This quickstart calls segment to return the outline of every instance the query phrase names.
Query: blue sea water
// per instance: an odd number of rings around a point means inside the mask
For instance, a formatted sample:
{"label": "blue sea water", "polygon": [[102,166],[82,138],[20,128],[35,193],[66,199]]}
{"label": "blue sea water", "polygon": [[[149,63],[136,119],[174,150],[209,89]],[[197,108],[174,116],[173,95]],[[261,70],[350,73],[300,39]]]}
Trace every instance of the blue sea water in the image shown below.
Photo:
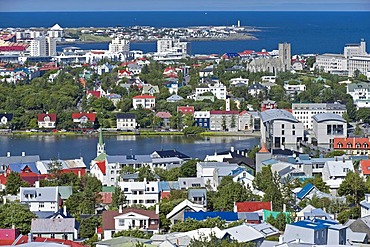
{"label": "blue sea water", "polygon": [[[145,25],[157,27],[180,27],[210,25],[217,26],[236,25],[239,19],[242,26],[254,26],[262,31],[253,33],[259,40],[235,41],[216,41],[192,42],[192,51],[194,55],[200,53],[207,54],[214,53],[221,54],[227,52],[236,52],[248,49],[257,50],[265,49],[269,50],[276,49],[279,42],[291,42],[293,54],[310,53],[321,53],[328,52],[339,53],[343,52],[343,46],[348,43],[358,43],[361,39],[370,40],[370,12],[216,12],[57,12],[51,13],[47,12],[7,13],[0,13],[0,27],[50,27],[57,23],[63,27],[107,27]],[[151,43],[132,44],[132,49],[139,49],[145,52],[155,51],[155,44]]]}

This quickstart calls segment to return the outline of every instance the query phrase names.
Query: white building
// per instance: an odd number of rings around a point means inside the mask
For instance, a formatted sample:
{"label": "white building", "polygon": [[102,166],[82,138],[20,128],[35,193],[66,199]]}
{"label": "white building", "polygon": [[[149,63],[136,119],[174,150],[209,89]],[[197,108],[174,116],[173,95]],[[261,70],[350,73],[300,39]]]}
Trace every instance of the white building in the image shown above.
{"label": "white building", "polygon": [[331,194],[336,195],[339,188],[346,176],[349,171],[354,171],[354,167],[352,161],[353,160],[346,160],[343,158],[338,160],[332,161],[326,161],[322,172],[322,180],[329,186]]}
{"label": "white building", "polygon": [[145,109],[151,109],[155,107],[155,96],[147,95],[140,95],[133,97],[133,108],[136,109],[140,106]]}
{"label": "white building", "polygon": [[365,200],[364,200],[360,202],[361,210],[361,217],[369,216],[370,214],[370,194],[365,194]]}
{"label": "white building", "polygon": [[153,59],[156,60],[176,60],[186,58],[190,53],[190,43],[186,42],[182,42],[178,39],[166,38],[162,39],[157,40],[157,52],[153,55]]}
{"label": "white building", "polygon": [[358,108],[365,107],[370,107],[370,105],[368,105],[370,98],[370,84],[365,82],[359,82],[357,83],[353,83],[347,84],[347,94],[349,94],[352,96],[354,103]]}
{"label": "white building", "polygon": [[130,41],[122,37],[116,37],[114,38],[113,38],[111,43],[109,45],[109,51],[113,53],[117,53],[121,52],[127,54],[129,54],[130,50]]}
{"label": "white building", "polygon": [[313,127],[313,122],[312,117],[317,114],[325,113],[329,113],[336,114],[342,116],[346,111],[346,106],[338,103],[293,103],[292,106],[292,113],[295,118],[302,123],[303,123],[305,128],[308,129],[312,129]]}
{"label": "white building", "polygon": [[59,209],[59,205],[61,201],[61,198],[57,187],[38,187],[37,182],[35,187],[20,187],[20,203],[28,205],[31,212],[57,212]]}
{"label": "white building", "polygon": [[204,86],[196,88],[195,97],[199,96],[205,93],[206,92],[211,92],[217,99],[226,100],[227,92],[226,86],[221,83],[217,83],[213,84],[205,85]]}
{"label": "white building", "polygon": [[303,124],[296,119],[291,113],[285,110],[277,109],[272,109],[260,113],[261,125],[261,143],[264,144],[265,143],[268,149],[280,148],[284,147],[286,148],[297,149],[300,144],[300,142],[304,140],[304,128]]}
{"label": "white building", "polygon": [[63,28],[61,28],[59,24],[56,24],[48,30],[48,33],[47,31],[49,37],[59,39],[59,40],[64,37],[64,32]]}
{"label": "white building", "polygon": [[344,48],[344,54],[345,58],[350,58],[358,56],[363,56],[367,55],[366,50],[366,43],[364,39],[362,39],[360,43],[361,44],[347,44]]}
{"label": "white building", "polygon": [[30,46],[28,48],[29,53],[30,51],[30,56],[53,56],[57,55],[56,50],[56,38],[41,36],[34,39],[30,42]]}
{"label": "white building", "polygon": [[366,55],[362,56],[357,56],[349,58],[348,63],[349,76],[353,77],[354,75],[355,77],[355,71],[358,70],[361,74],[366,75],[370,70],[370,55]]}
{"label": "white building", "polygon": [[241,85],[248,86],[249,82],[249,79],[247,79],[239,77],[240,78],[234,78],[230,79],[230,85],[234,86],[239,85]]}
{"label": "white building", "polygon": [[333,148],[334,144],[334,137],[343,138],[347,137],[347,124],[345,119],[339,115],[331,113],[320,113],[322,114],[317,114],[313,116],[313,135],[316,140],[318,146],[328,148],[328,149]]}
{"label": "white building", "polygon": [[340,54],[333,54],[325,53],[327,54],[318,55],[316,58],[316,65],[318,69],[327,73],[331,73],[340,71],[344,71],[348,70],[347,65],[347,59],[344,55]]}
{"label": "white building", "polygon": [[126,197],[126,204],[129,206],[137,204],[140,204],[146,207],[150,207],[153,206],[159,202],[159,195],[160,195],[158,187],[158,183],[157,181],[153,182],[146,181],[145,177],[143,182],[118,182],[118,185],[124,193]]}
{"label": "white building", "polygon": [[136,120],[135,114],[129,113],[118,113],[117,116],[116,122],[117,130],[126,131],[133,131],[135,130],[137,125]]}

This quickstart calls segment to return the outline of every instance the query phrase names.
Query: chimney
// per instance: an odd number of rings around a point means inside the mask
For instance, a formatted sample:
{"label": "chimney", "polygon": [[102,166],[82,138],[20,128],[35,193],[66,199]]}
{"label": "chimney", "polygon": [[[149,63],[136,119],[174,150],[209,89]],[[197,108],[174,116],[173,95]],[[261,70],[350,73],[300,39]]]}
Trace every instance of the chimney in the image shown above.
{"label": "chimney", "polygon": [[40,181],[35,181],[35,187],[38,188],[40,187]]}
{"label": "chimney", "polygon": [[286,212],[286,204],[283,204],[283,212]]}
{"label": "chimney", "polygon": [[7,152],[7,157],[10,157],[11,155],[11,153],[9,152]]}
{"label": "chimney", "polygon": [[159,204],[156,204],[155,209],[155,213],[158,214],[159,214],[160,210],[159,208]]}
{"label": "chimney", "polygon": [[66,217],[67,215],[67,208],[64,204],[63,209],[63,213]]}
{"label": "chimney", "polygon": [[236,151],[235,150],[233,146],[230,148],[231,153],[232,152]]}
{"label": "chimney", "polygon": [[122,210],[122,205],[119,205],[119,213],[120,213],[124,212]]}
{"label": "chimney", "polygon": [[28,243],[34,242],[33,241],[33,237],[32,233],[28,233]]}
{"label": "chimney", "polygon": [[26,155],[26,153],[24,152],[22,152],[22,157],[25,157]]}

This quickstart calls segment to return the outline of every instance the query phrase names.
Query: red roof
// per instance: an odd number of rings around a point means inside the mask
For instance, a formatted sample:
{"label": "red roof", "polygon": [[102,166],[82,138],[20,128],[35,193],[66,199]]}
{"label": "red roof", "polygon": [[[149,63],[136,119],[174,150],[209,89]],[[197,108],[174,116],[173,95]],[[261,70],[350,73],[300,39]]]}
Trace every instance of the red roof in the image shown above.
{"label": "red roof", "polygon": [[43,122],[45,118],[46,117],[48,116],[49,117],[51,122],[56,122],[56,114],[54,113],[50,113],[46,114],[39,114],[37,115],[38,119],[39,122]]}
{"label": "red roof", "polygon": [[243,52],[237,53],[242,56],[243,55],[249,55],[254,53],[254,51],[252,50],[244,50]]}
{"label": "red roof", "polygon": [[97,233],[99,234],[103,234],[103,232],[104,232],[102,227],[97,227]]}
{"label": "red roof", "polygon": [[86,85],[86,80],[84,78],[80,78],[79,81],[85,88]]}
{"label": "red roof", "polygon": [[160,196],[161,194],[161,199],[166,199],[164,198],[169,199],[170,199],[170,196],[171,192],[166,192],[165,191],[161,192]]}
{"label": "red roof", "polygon": [[[58,243],[71,246],[72,247],[84,247],[84,245],[76,242],[70,241],[72,240],[67,240],[50,238],[36,237],[34,236],[32,240],[32,242],[49,242]],[[28,243],[28,237],[27,235],[23,235],[16,243],[16,245],[25,244],[23,243]]]}
{"label": "red roof", "polygon": [[96,118],[96,114],[94,113],[72,113],[72,119],[80,119],[84,116],[86,116],[87,117],[89,121],[94,122]]}
{"label": "red roof", "polygon": [[147,95],[139,95],[132,98],[135,99],[151,99],[155,98],[155,96]]}
{"label": "red roof", "polygon": [[225,111],[217,110],[213,110],[209,112],[211,113],[209,114],[214,115],[218,115],[233,114],[239,114],[239,112],[237,111]]}
{"label": "red roof", "polygon": [[96,97],[97,98],[101,98],[101,92],[100,91],[88,90],[87,93],[87,95],[91,95]]}
{"label": "red roof", "polygon": [[179,112],[179,111],[183,113],[183,114],[187,114],[188,113],[193,114],[194,112],[194,106],[178,106],[177,108],[177,112]]}
{"label": "red roof", "polygon": [[249,202],[236,202],[237,213],[238,212],[254,212],[262,209],[269,210],[271,211],[272,209],[272,202],[271,202],[251,201]]}
{"label": "red roof", "polygon": [[0,177],[0,184],[5,185],[7,182],[7,177],[3,174],[1,174]]}
{"label": "red roof", "polygon": [[369,150],[370,148],[370,142],[369,138],[358,138],[355,137],[351,138],[334,138],[334,149],[345,149],[343,150],[350,149],[362,149]]}
{"label": "red roof", "polygon": [[104,204],[111,204],[112,202],[112,192],[102,192],[98,193],[102,196],[101,198],[101,202]]}
{"label": "red roof", "polygon": [[361,160],[360,163],[363,176],[364,175],[370,175],[370,160]]}
{"label": "red roof", "polygon": [[86,172],[86,169],[84,168],[70,168],[66,169],[62,169],[61,172],[61,173],[65,174],[63,173],[73,173],[79,176],[83,176]]}
{"label": "red roof", "polygon": [[159,112],[154,116],[164,119],[168,119],[173,116],[168,112]]}
{"label": "red roof", "polygon": [[96,162],[96,163],[103,174],[104,176],[106,173],[106,167],[105,160],[101,161]]}
{"label": "red roof", "polygon": [[[19,230],[17,229],[0,229],[0,240],[9,240],[14,241],[19,235]],[[11,242],[10,246],[12,244]]]}

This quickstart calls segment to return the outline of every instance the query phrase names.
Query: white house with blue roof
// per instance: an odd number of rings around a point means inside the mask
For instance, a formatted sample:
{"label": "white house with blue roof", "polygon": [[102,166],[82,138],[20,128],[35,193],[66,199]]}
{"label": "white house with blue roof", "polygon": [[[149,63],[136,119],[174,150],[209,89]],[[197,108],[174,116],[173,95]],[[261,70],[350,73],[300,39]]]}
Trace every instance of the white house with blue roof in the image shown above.
{"label": "white house with blue roof", "polygon": [[261,125],[261,144],[266,144],[267,148],[270,149],[282,148],[291,149],[297,150],[300,144],[300,142],[304,140],[304,128],[303,124],[296,119],[291,113],[285,110],[279,109],[272,109],[260,113]]}

